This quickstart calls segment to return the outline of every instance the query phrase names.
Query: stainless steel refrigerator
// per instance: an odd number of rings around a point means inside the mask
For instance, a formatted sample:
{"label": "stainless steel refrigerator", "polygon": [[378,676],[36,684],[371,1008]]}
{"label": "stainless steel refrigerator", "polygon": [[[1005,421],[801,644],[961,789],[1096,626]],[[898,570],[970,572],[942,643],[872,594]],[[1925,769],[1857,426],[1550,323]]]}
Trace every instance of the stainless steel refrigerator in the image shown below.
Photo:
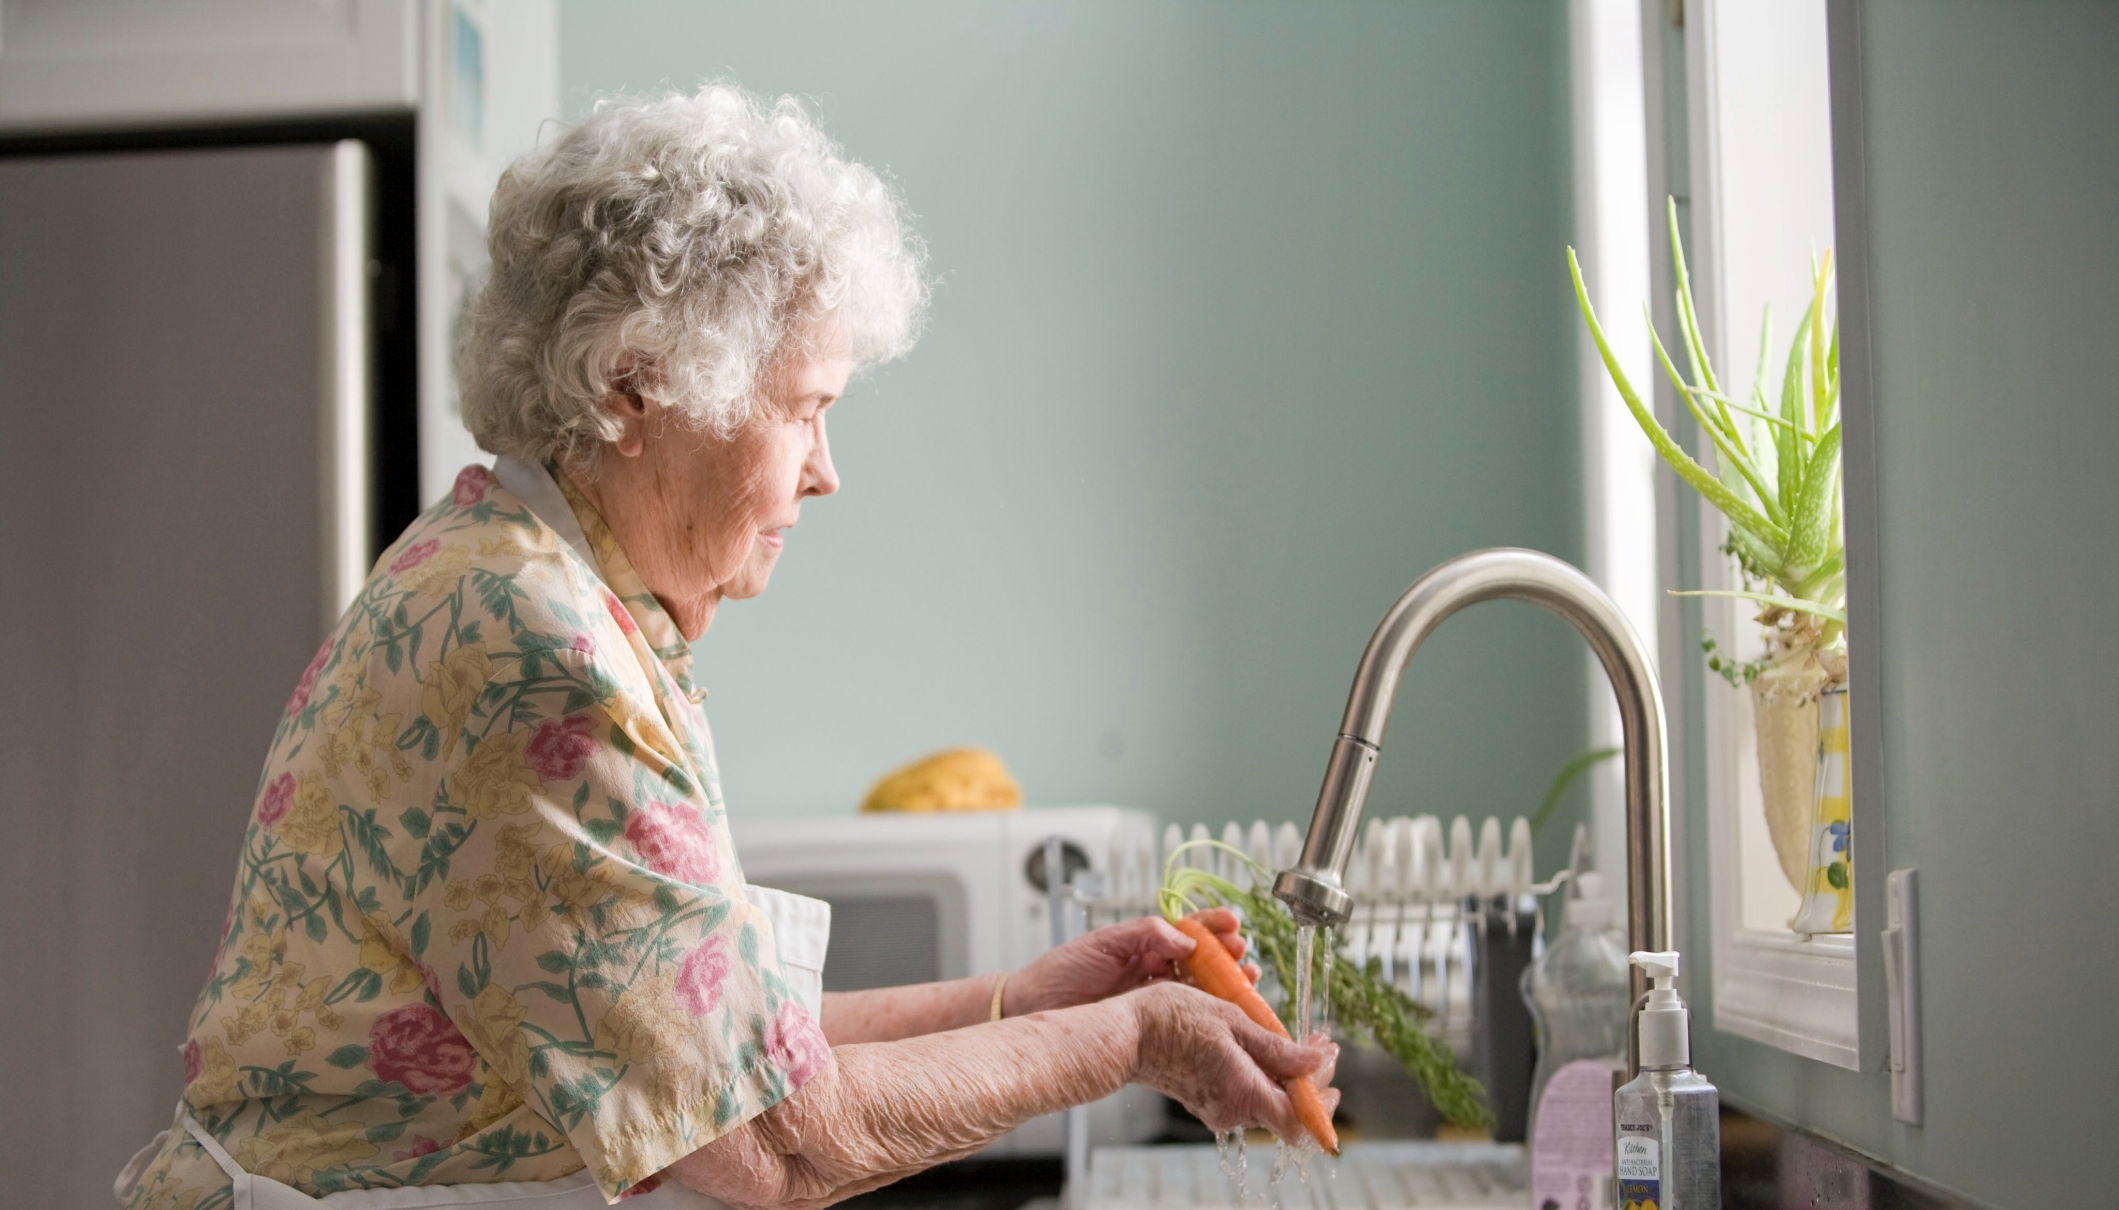
{"label": "stainless steel refrigerator", "polygon": [[109,1207],[112,1179],[130,1154],[168,1123],[182,1085],[178,1051],[227,907],[240,839],[267,744],[293,684],[385,537],[376,501],[373,289],[386,267],[375,258],[373,157],[361,142],[19,157],[0,160],[0,628],[8,655],[0,682],[0,1044],[0,1180],[46,1207]]}

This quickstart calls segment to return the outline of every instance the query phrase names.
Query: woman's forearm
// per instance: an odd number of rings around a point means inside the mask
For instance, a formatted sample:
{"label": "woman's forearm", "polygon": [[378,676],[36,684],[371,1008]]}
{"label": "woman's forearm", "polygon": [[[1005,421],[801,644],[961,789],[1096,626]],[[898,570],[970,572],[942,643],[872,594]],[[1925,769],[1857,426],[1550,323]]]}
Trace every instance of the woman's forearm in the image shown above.
{"label": "woman's forearm", "polygon": [[897,1042],[836,1046],[833,1063],[794,1094],[746,1125],[676,1163],[671,1172],[688,1187],[738,1207],[796,1210],[830,1204],[935,1164],[970,1154],[1026,1120],[1111,1094],[1132,1076],[1143,1026],[1129,998],[1122,998]]}
{"label": "woman's forearm", "polygon": [[896,1041],[985,1022],[989,1019],[992,993],[998,975],[983,975],[957,980],[824,995],[820,1026],[833,1047],[863,1043]]}

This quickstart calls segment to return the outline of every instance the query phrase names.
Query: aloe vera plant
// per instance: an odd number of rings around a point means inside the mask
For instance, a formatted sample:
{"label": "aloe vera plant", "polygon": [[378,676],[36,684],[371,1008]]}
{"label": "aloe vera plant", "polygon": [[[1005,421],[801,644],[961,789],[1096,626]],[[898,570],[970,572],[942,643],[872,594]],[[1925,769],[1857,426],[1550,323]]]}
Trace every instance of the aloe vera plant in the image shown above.
{"label": "aloe vera plant", "polygon": [[[1595,314],[1573,248],[1567,252],[1577,300],[1600,355],[1624,402],[1660,456],[1729,521],[1726,551],[1736,558],[1748,585],[1742,590],[1679,594],[1733,596],[1763,604],[1760,616],[1774,658],[1837,646],[1846,624],[1842,503],[1839,344],[1837,320],[1831,316],[1832,257],[1829,250],[1813,267],[1813,295],[1789,345],[1777,405],[1767,398],[1767,352],[1772,340],[1770,308],[1763,319],[1758,359],[1749,392],[1739,398],[1716,375],[1701,337],[1673,201],[1668,207],[1678,318],[1693,379],[1681,375],[1650,320],[1649,329],[1658,361],[1714,450],[1719,474],[1699,464],[1660,424],[1623,371]],[[1758,671],[1716,657],[1709,640],[1710,664],[1734,682],[1750,680]]]}

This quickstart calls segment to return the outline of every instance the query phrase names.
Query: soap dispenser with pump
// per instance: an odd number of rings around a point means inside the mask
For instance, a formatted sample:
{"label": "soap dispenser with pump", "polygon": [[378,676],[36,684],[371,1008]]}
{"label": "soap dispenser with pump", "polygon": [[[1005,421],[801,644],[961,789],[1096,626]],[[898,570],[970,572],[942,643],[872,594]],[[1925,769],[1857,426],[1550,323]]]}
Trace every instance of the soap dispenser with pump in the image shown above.
{"label": "soap dispenser with pump", "polygon": [[1630,962],[1643,968],[1653,985],[1635,1015],[1634,1033],[1639,1075],[1615,1090],[1613,1103],[1617,1203],[1621,1210],[1720,1210],[1720,1188],[1718,1091],[1690,1067],[1689,1012],[1673,986],[1679,971],[1679,953],[1638,951],[1630,954]]}

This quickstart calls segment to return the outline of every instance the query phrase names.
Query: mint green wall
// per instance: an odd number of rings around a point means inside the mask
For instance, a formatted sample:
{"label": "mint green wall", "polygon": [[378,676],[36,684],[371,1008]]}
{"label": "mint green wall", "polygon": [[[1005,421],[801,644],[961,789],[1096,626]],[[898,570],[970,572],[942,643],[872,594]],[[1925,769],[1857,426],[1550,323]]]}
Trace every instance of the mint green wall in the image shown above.
{"label": "mint green wall", "polygon": [[[1580,557],[1572,328],[1561,251],[1569,229],[1565,6],[1560,4],[932,3],[598,3],[561,4],[563,102],[578,115],[598,90],[689,87],[705,74],[808,96],[850,153],[893,173],[918,214],[939,283],[928,336],[909,359],[860,384],[832,420],[843,494],[809,506],[766,596],[726,608],[699,647],[730,799],[738,811],[844,812],[884,768],[941,745],[978,742],[1005,755],[1035,804],[1111,800],[1182,818],[1306,819],[1360,646],[1393,597],[1429,565],[1476,546],[1519,543]],[[1418,662],[1373,802],[1384,810],[1524,812],[1584,737],[1583,658],[1571,632],[1525,607],[1501,604],[1453,620]]]}
{"label": "mint green wall", "polygon": [[[1892,1120],[1887,1079],[1797,1059],[1709,1030],[1700,1031],[1700,1065],[1731,1095],[2000,1208],[2114,1205],[2112,1140],[2119,1135],[2119,1045],[2113,1028],[2119,973],[2105,899],[2119,842],[2119,647],[2113,637],[2119,403],[2111,370],[2119,293],[2119,5],[1874,1],[1861,5],[1881,589],[1880,702],[1887,867],[1919,869],[1926,1125],[1909,1128]],[[1704,904],[1694,904],[1694,937],[1706,935]]]}

